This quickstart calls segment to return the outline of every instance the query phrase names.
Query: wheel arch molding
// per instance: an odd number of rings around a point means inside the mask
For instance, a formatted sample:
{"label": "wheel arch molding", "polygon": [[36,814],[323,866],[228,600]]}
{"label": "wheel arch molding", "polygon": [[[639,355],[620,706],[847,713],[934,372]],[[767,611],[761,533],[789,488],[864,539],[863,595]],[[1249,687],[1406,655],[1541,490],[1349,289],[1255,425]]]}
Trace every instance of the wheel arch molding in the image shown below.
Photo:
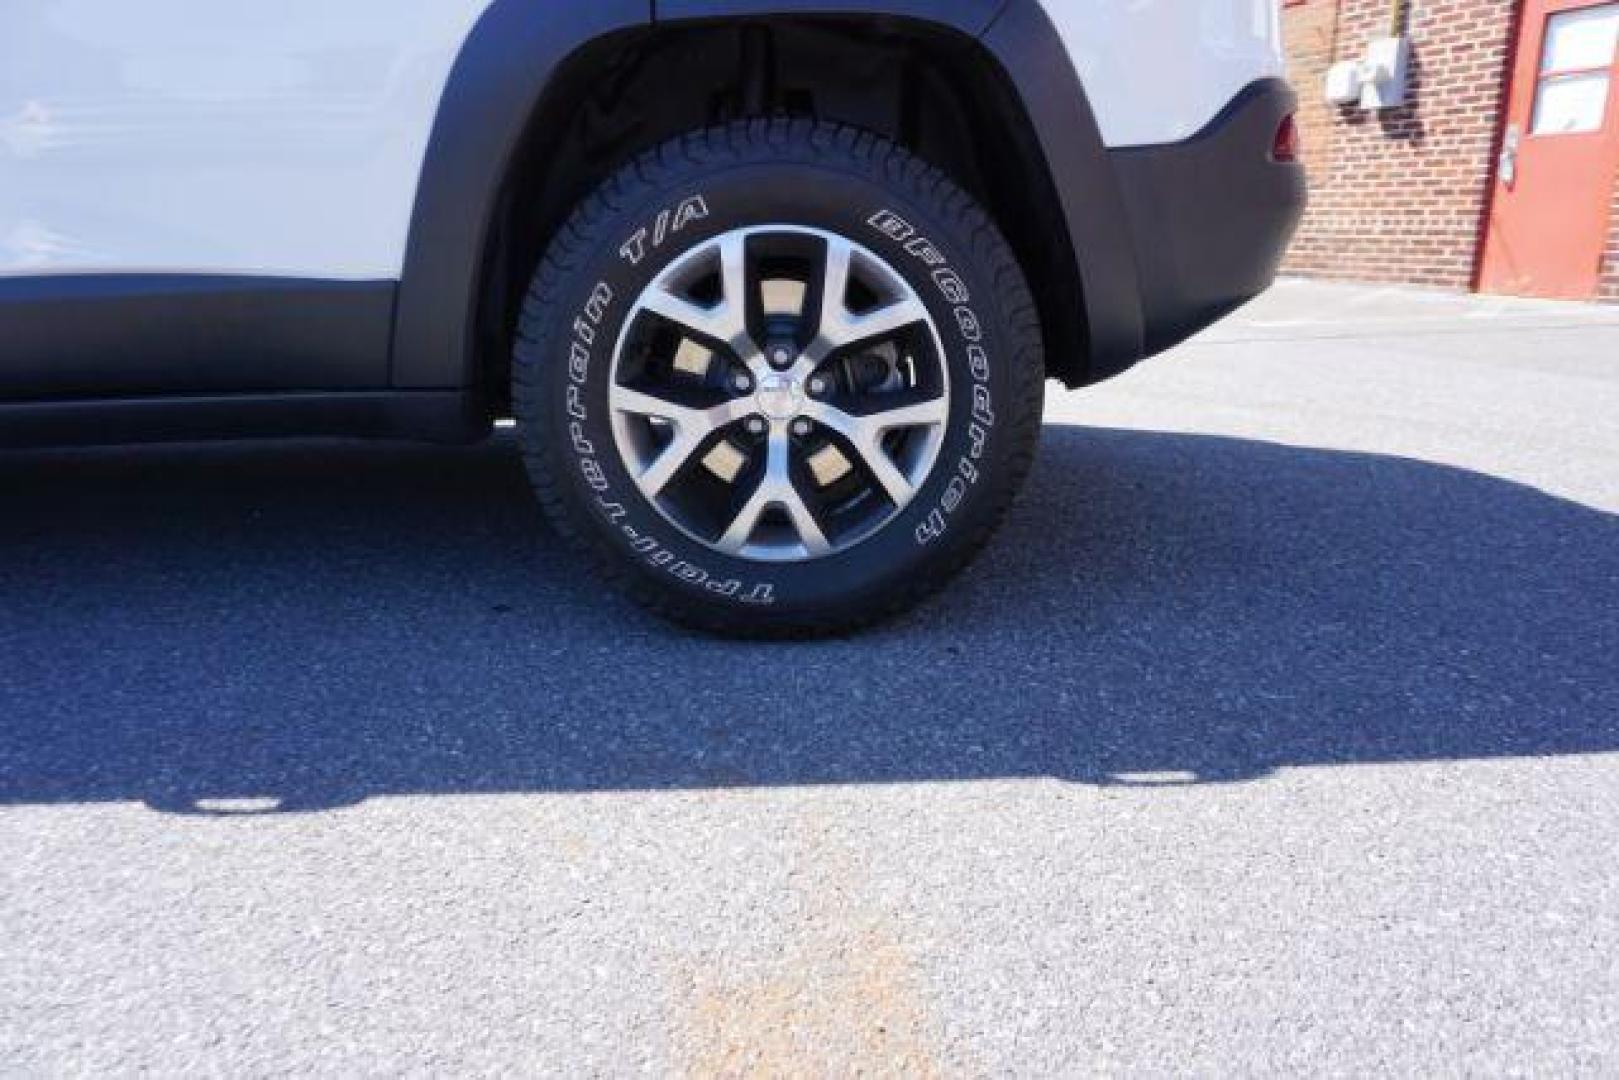
{"label": "wheel arch molding", "polygon": [[936,24],[979,38],[1009,5],[1009,0],[833,0],[654,0],[655,21],[665,24],[688,20],[811,15],[892,17]]}
{"label": "wheel arch molding", "polygon": [[1020,250],[1020,257],[1039,260],[1029,270],[1048,343],[1049,373],[1073,386],[1121,371],[1141,355],[1144,336],[1135,257],[1118,182],[1068,49],[1038,0],[594,0],[493,0],[469,36],[450,74],[429,142],[413,214],[395,312],[391,372],[394,387],[484,390],[486,356],[478,332],[502,198],[512,169],[567,64],[587,50],[654,30],[739,18],[872,17],[926,25],[976,40],[993,60],[1030,134],[1031,168],[1044,171],[1055,217],[1035,252]]}
{"label": "wheel arch molding", "polygon": [[652,25],[652,0],[493,0],[475,25],[451,69],[430,136],[415,201],[396,303],[391,373],[393,385],[402,388],[478,388],[476,320],[493,222],[510,168],[555,77],[569,57],[595,42]]}

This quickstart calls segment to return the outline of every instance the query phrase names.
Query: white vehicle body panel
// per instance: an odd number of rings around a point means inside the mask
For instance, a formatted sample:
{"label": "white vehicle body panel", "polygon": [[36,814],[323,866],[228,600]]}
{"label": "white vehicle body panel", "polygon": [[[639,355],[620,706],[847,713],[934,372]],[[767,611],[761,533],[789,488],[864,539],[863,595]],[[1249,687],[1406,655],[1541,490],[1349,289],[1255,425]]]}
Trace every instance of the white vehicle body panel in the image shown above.
{"label": "white vehicle body panel", "polygon": [[1176,142],[1194,135],[1218,115],[1239,91],[1257,79],[1283,75],[1285,64],[1277,0],[1041,0],[1063,39],[1087,92],[1105,143],[1111,148]]}
{"label": "white vehicle body panel", "polygon": [[[466,37],[491,0],[276,0],[5,0],[0,5],[0,276],[71,273],[218,273],[349,280],[396,279],[401,273],[419,176],[443,88]],[[1282,72],[1276,0],[1042,0],[1073,57],[1109,146],[1173,142],[1197,132],[1249,81]]]}
{"label": "white vehicle body panel", "polygon": [[54,272],[162,272],[284,275],[336,279],[387,279],[400,274],[417,183],[439,99],[455,57],[488,0],[62,0],[5,0],[0,5],[0,274],[30,275]]}

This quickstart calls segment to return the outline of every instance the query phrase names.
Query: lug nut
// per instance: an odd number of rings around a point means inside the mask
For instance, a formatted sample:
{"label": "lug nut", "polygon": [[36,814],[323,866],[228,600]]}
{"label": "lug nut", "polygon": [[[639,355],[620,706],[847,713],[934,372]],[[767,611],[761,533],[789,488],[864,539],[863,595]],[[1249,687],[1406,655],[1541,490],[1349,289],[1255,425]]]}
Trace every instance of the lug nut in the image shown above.
{"label": "lug nut", "polygon": [[751,435],[760,436],[766,433],[768,426],[764,418],[757,416],[748,418],[746,422],[746,429]]}
{"label": "lug nut", "polygon": [[745,373],[738,373],[732,378],[733,385],[737,391],[744,393],[752,392],[753,384],[751,377]]}
{"label": "lug nut", "polygon": [[793,352],[785,346],[777,346],[771,350],[769,359],[773,366],[783,368],[789,365],[793,359]]}
{"label": "lug nut", "polygon": [[825,395],[829,389],[829,381],[823,376],[816,376],[809,379],[808,388],[810,394],[817,397]]}
{"label": "lug nut", "polygon": [[807,437],[813,432],[813,425],[808,419],[797,419],[792,426],[792,433],[796,436],[802,438]]}

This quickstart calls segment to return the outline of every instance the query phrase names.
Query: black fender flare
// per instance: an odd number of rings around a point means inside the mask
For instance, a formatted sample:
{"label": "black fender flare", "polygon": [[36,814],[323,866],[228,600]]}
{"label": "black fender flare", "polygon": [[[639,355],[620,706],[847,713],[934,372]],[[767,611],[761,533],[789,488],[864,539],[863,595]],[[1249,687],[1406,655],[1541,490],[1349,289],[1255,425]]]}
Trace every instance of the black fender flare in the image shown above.
{"label": "black fender flare", "polygon": [[414,208],[394,317],[391,380],[399,388],[477,390],[479,370],[474,337],[482,267],[505,176],[552,78],[571,55],[610,34],[658,25],[702,20],[779,15],[867,15],[931,23],[981,41],[999,65],[1029,118],[1057,197],[1081,291],[1063,312],[1083,316],[1087,356],[1054,358],[1053,371],[1072,382],[1090,381],[1126,366],[1143,352],[1144,332],[1136,261],[1121,191],[1087,97],[1063,42],[1039,0],[592,0],[494,0],[474,27],[452,69],[431,134]]}
{"label": "black fender flare", "polygon": [[700,19],[808,15],[885,16],[938,24],[979,39],[1009,4],[1008,0],[833,0],[655,0],[655,20],[661,24]]}
{"label": "black fender flare", "polygon": [[1049,357],[1050,370],[1070,385],[1095,382],[1124,370],[1144,355],[1146,326],[1134,238],[1116,169],[1069,51],[1039,0],[1010,0],[982,40],[1010,78],[1038,140],[1058,201],[1082,292],[1072,303],[1083,310],[1085,355],[1073,358]]}
{"label": "black fender flare", "polygon": [[395,308],[391,376],[395,388],[470,389],[477,381],[475,329],[484,260],[505,178],[530,122],[556,72],[574,52],[607,35],[652,24],[652,0],[493,0],[474,26],[451,69],[430,136],[417,191]]}

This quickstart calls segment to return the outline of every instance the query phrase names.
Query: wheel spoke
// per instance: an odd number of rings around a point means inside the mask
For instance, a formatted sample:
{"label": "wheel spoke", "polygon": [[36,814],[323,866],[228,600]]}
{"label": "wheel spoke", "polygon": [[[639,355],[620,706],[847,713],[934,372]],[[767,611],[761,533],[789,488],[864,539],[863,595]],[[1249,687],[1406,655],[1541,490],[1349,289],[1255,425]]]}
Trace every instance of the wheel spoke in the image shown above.
{"label": "wheel spoke", "polygon": [[750,277],[744,237],[730,234],[718,243],[722,298],[712,306],[704,306],[678,294],[661,282],[649,287],[640,300],[641,307],[699,336],[725,345],[745,364],[758,373],[760,365],[769,370],[747,327]]}
{"label": "wheel spoke", "polygon": [[922,427],[933,428],[942,426],[947,418],[947,404],[942,398],[866,415],[850,414],[825,402],[811,401],[806,406],[804,415],[835,432],[852,445],[866,467],[896,506],[905,506],[916,493],[911,480],[892,459],[883,445],[883,436],[892,430]]}
{"label": "wheel spoke", "polygon": [[840,238],[832,238],[827,240],[822,286],[822,299],[818,332],[819,336],[830,339],[844,323],[848,316],[847,295],[854,255],[852,245]]}
{"label": "wheel spoke", "polygon": [[674,432],[670,442],[635,478],[649,496],[659,496],[690,459],[714,433],[750,415],[752,405],[745,399],[732,400],[710,408],[694,408],[678,404],[656,395],[616,385],[610,393],[610,404],[615,411],[628,415],[660,419],[672,425]]}
{"label": "wheel spoke", "polygon": [[913,298],[906,298],[866,314],[849,317],[844,330],[845,337],[839,342],[840,346],[889,337],[898,331],[926,320],[928,314],[920,300]]}
{"label": "wheel spoke", "polygon": [[702,440],[679,433],[637,477],[638,484],[647,495],[655,497],[662,494],[699,448]]}
{"label": "wheel spoke", "polygon": [[[716,551],[744,560],[789,564],[828,556],[862,542],[913,501],[938,462],[949,417],[950,381],[932,314],[904,273],[861,244],[817,229],[781,225],[739,228],[714,237],[677,256],[637,298],[632,312],[658,323],[623,337],[614,358],[607,408],[619,454],[636,488],[668,521]],[[642,354],[647,347],[664,348],[675,334],[678,345],[667,380]],[[886,377],[860,354],[868,352],[887,366]],[[807,260],[808,274],[791,270]],[[702,482],[711,473],[723,486]]]}
{"label": "wheel spoke", "polygon": [[805,353],[803,365],[812,368],[836,350],[889,337],[903,329],[929,319],[925,306],[907,290],[900,298],[869,312],[854,314],[847,307],[847,293],[855,258],[853,247],[848,241],[835,238],[828,240],[823,273],[821,308],[816,336]]}
{"label": "wheel spoke", "polygon": [[610,391],[610,404],[615,411],[628,414],[665,420],[683,428],[696,426],[701,410],[690,408],[653,394],[640,391],[627,387],[616,385]]}
{"label": "wheel spoke", "polygon": [[861,424],[875,428],[879,436],[893,430],[911,427],[933,427],[943,425],[948,417],[948,405],[941,397],[863,416],[857,418]]}
{"label": "wheel spoke", "polygon": [[703,436],[753,414],[752,400],[745,398],[732,399],[713,406],[700,408],[685,406],[657,395],[621,386],[613,386],[609,400],[614,411],[631,415],[663,419],[684,430]]}
{"label": "wheel spoke", "polygon": [[903,473],[880,445],[861,449],[861,457],[892,502],[897,506],[904,506],[914,497],[915,491],[910,479]]}
{"label": "wheel spoke", "polygon": [[715,546],[734,556],[744,556],[766,511],[776,509],[785,513],[794,527],[804,554],[809,557],[818,557],[831,552],[831,546],[813,512],[798,493],[790,474],[790,441],[786,432],[777,430],[769,438],[766,470],[757,487]]}
{"label": "wheel spoke", "polygon": [[733,233],[726,236],[719,242],[723,304],[728,311],[728,318],[745,334],[750,296],[749,291],[750,285],[746,255],[746,241],[742,235]]}
{"label": "wheel spoke", "polygon": [[831,546],[813,513],[789,482],[782,495],[781,508],[786,511],[793,523],[806,553],[811,557],[819,557],[831,552]]}
{"label": "wheel spoke", "polygon": [[713,307],[705,307],[660,287],[655,286],[648,289],[640,301],[643,308],[698,336],[727,345],[732,345],[738,336],[745,336],[745,329],[732,316],[725,300]]}

